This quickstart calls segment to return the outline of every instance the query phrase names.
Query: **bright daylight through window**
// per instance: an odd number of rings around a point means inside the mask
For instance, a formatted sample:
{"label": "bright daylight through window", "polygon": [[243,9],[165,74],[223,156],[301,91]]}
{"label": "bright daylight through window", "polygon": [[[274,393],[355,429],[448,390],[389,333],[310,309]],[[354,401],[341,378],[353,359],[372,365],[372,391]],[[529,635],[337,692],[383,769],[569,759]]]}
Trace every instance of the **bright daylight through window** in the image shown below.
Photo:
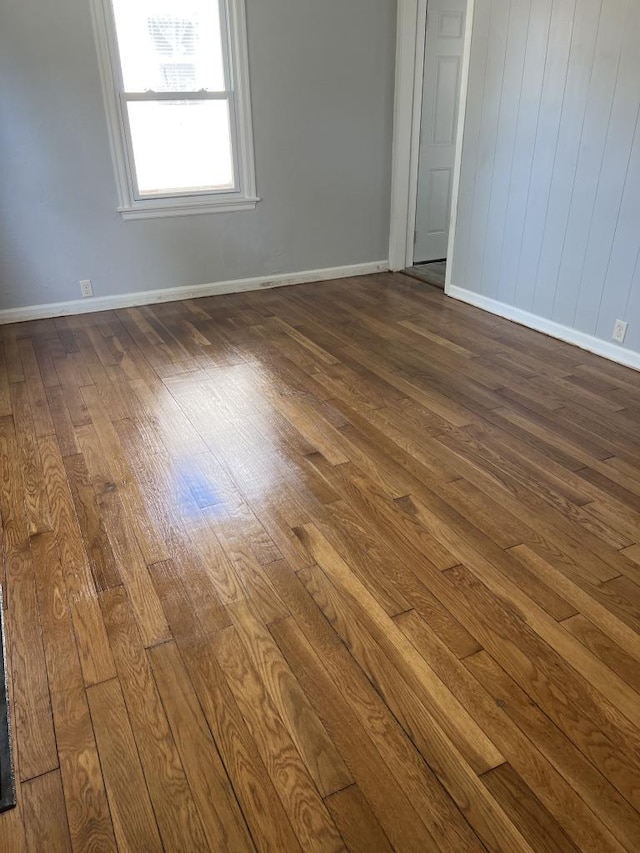
{"label": "bright daylight through window", "polygon": [[120,210],[126,218],[253,208],[256,204],[250,117],[245,22],[243,0],[95,0],[96,32],[114,160],[120,193]]}

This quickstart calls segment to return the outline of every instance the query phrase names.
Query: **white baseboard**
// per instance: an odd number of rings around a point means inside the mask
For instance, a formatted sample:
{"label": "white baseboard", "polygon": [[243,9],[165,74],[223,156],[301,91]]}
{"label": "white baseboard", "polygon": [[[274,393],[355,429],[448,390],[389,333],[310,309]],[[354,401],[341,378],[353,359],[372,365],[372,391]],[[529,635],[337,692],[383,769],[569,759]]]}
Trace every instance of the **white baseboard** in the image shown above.
{"label": "white baseboard", "polygon": [[31,320],[97,312],[216,295],[251,291],[312,282],[319,282],[389,271],[389,262],[383,261],[304,271],[279,275],[250,278],[198,285],[177,287],[53,303],[0,310],[0,325]]}
{"label": "white baseboard", "polygon": [[480,294],[476,294],[458,286],[451,285],[446,288],[447,295],[464,302],[571,344],[623,365],[640,370],[640,352],[634,351],[558,323]]}

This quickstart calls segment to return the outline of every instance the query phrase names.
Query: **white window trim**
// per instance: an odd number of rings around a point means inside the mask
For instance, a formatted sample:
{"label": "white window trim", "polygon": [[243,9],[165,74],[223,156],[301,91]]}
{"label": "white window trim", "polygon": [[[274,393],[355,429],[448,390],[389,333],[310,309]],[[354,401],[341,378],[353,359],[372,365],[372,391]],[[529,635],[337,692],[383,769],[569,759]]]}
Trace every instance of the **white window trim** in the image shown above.
{"label": "white window trim", "polygon": [[234,96],[231,102],[236,106],[231,111],[234,162],[237,185],[235,190],[212,193],[199,193],[138,199],[135,193],[134,167],[127,139],[126,123],[119,94],[120,64],[111,4],[111,0],[90,0],[103,95],[106,111],[110,148],[115,172],[118,195],[118,211],[125,220],[252,210],[260,199],[257,197],[251,109],[245,0],[220,0],[224,22],[229,21],[230,43],[227,47],[231,72],[230,86]]}

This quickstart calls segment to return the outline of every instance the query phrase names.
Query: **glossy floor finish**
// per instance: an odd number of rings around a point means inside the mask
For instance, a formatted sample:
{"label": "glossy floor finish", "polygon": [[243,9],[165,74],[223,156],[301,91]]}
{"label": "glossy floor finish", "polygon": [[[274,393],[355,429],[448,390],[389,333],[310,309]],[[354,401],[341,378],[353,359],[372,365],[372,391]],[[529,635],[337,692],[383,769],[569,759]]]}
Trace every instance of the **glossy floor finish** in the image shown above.
{"label": "glossy floor finish", "polygon": [[1,851],[295,851],[635,851],[640,850],[640,435],[640,374],[454,301],[407,276],[380,276],[6,326],[0,374],[0,499],[19,808],[0,817]]}
{"label": "glossy floor finish", "polygon": [[431,285],[444,289],[446,277],[446,261],[441,261],[418,264],[405,270],[405,274]]}

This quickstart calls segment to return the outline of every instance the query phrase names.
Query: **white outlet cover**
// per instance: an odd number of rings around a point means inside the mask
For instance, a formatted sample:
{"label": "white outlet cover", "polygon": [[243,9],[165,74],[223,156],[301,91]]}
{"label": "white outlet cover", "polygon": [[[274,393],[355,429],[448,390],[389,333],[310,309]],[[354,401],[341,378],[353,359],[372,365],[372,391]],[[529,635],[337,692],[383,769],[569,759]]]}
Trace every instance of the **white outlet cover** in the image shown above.
{"label": "white outlet cover", "polygon": [[628,325],[625,321],[618,319],[615,324],[612,339],[620,343],[623,343],[626,335]]}

